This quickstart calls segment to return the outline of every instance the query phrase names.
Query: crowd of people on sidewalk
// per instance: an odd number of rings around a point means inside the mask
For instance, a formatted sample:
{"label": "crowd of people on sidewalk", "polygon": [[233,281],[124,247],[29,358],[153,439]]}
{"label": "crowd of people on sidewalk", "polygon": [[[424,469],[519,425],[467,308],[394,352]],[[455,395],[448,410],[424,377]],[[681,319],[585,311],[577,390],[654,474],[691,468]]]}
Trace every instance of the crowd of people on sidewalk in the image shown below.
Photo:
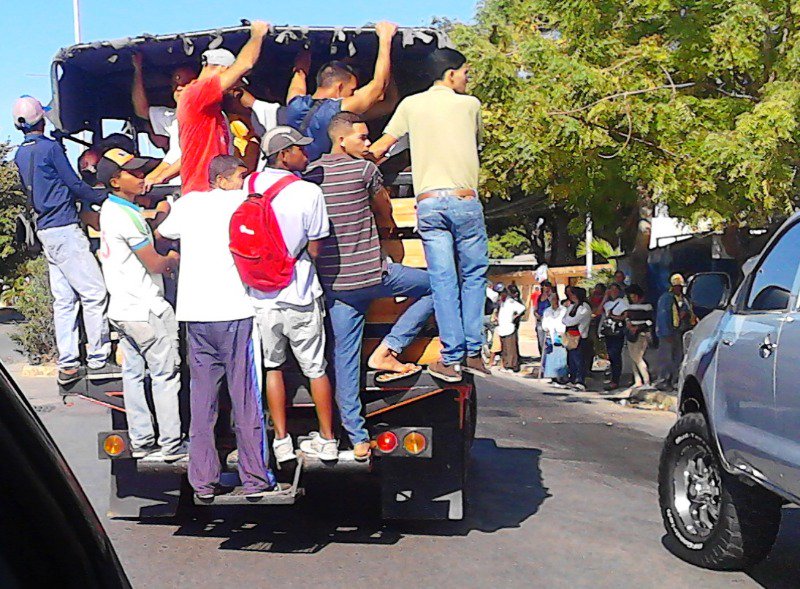
{"label": "crowd of people on sidewalk", "polygon": [[[368,305],[379,297],[407,297],[413,300],[367,360],[379,384],[411,377],[423,368],[399,359],[433,313],[442,343],[441,358],[428,366],[428,373],[444,382],[460,382],[463,369],[479,375],[490,373],[482,358],[482,322],[488,261],[486,227],[477,191],[481,134],[480,101],[466,93],[469,67],[462,53],[439,48],[422,64],[433,83],[429,89],[384,106],[392,115],[380,138],[373,144],[364,114],[391,97],[391,41],[398,27],[385,22],[375,26],[380,45],[372,81],[360,88],[354,71],[341,61],[319,67],[314,95],[306,92],[311,58],[306,51],[297,56],[286,104],[259,101],[243,86],[242,78],[256,65],[269,24],[255,20],[248,41],[236,56],[222,47],[203,52],[200,72],[182,67],[171,74],[174,106],[150,106],[145,89],[145,65],[140,55],[134,58],[132,105],[168,154],[160,161],[139,156],[133,141],[100,142],[81,157],[81,180],[71,168],[61,145],[45,136],[45,109],[34,97],[21,97],[13,106],[14,124],[26,135],[15,158],[49,266],[59,355],[59,383],[67,386],[86,376],[79,347],[78,311],[82,310],[88,345],[88,377],[105,379],[121,371],[110,359],[109,321],[121,338],[123,391],[134,458],[174,461],[188,459],[189,480],[199,498],[220,494],[220,462],[214,439],[223,382],[231,399],[242,494],[252,498],[283,491],[272,473],[258,370],[266,368],[266,398],[275,433],[272,449],[278,463],[296,458],[294,444],[287,430],[284,373],[290,352],[310,384],[320,428],[300,444],[304,454],[334,461],[339,454],[335,409],[356,460],[368,460],[371,446],[361,403],[361,351]],[[419,229],[428,270],[407,267],[384,254],[378,229],[392,219],[392,204],[378,165],[396,142],[408,135]],[[190,377],[190,428],[186,441],[178,410],[180,380],[179,324],[184,325]],[[501,337],[509,342],[507,364],[517,364],[514,293],[503,293]],[[140,207],[153,185],[169,181],[181,183],[181,197],[159,202],[150,216]],[[79,204],[84,213],[99,205],[99,265],[79,224]],[[254,243],[279,254],[259,269],[244,250]],[[146,370],[150,374],[157,429],[145,396]],[[176,301],[165,292],[165,283],[178,276]],[[258,152],[251,158],[249,134],[257,134]],[[271,271],[257,279],[255,269]],[[263,216],[248,216],[255,206]]]}
{"label": "crowd of people on sidewalk", "polygon": [[[623,387],[622,381],[624,354],[626,348],[633,375],[632,388],[647,388],[655,386],[663,390],[671,390],[676,383],[683,356],[683,335],[695,325],[697,320],[690,303],[684,295],[685,280],[681,274],[674,274],[670,279],[670,289],[659,298],[656,310],[646,299],[644,289],[636,284],[628,285],[624,272],[617,271],[611,284],[596,284],[590,297],[585,288],[567,285],[563,301],[548,280],[540,283],[541,294],[535,309],[537,339],[541,356],[540,377],[547,379],[556,387],[585,391],[587,378],[597,360],[606,360],[608,364],[606,391],[615,391]],[[651,371],[645,358],[647,350],[655,345],[660,351],[656,379],[651,378]]]}

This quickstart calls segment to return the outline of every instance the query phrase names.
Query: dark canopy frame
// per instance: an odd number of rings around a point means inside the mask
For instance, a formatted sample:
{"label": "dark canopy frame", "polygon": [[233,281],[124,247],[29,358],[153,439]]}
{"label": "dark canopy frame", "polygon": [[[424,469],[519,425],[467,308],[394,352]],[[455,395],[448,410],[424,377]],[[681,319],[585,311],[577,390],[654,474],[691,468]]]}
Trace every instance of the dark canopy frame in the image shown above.
{"label": "dark canopy frame", "polygon": [[[135,120],[131,98],[131,86],[133,73],[132,56],[135,51],[143,55],[147,93],[152,104],[174,105],[169,84],[169,74],[178,66],[188,66],[199,70],[201,54],[208,48],[223,47],[237,53],[249,38],[249,26],[243,25],[213,30],[155,36],[150,35],[78,45],[63,49],[54,58],[51,68],[53,94],[52,111],[49,117],[58,130],[69,135],[86,130],[99,133],[103,119]],[[377,53],[377,39],[373,27],[275,27],[265,41],[258,64],[248,76],[249,89],[257,98],[283,103],[291,79],[294,58],[305,44],[312,51],[312,67],[308,91],[314,91],[313,77],[321,66],[334,59],[346,61],[357,70],[362,85],[371,78]],[[452,46],[445,32],[428,28],[402,28],[395,37],[392,51],[393,75],[402,97],[426,89],[432,82],[431,76],[425,74],[424,59],[437,48]]]}

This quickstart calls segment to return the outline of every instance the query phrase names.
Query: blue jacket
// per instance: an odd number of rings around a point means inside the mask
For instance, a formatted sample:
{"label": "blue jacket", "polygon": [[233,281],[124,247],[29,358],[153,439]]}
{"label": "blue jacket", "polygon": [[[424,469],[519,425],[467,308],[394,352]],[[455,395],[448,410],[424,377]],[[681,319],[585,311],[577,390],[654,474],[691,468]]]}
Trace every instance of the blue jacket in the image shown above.
{"label": "blue jacket", "polygon": [[37,215],[36,224],[37,230],[77,224],[79,220],[76,202],[99,203],[105,199],[105,194],[98,194],[88,185],[81,180],[68,162],[64,149],[59,143],[41,134],[26,134],[23,142],[17,150],[14,160],[19,172],[20,177]]}

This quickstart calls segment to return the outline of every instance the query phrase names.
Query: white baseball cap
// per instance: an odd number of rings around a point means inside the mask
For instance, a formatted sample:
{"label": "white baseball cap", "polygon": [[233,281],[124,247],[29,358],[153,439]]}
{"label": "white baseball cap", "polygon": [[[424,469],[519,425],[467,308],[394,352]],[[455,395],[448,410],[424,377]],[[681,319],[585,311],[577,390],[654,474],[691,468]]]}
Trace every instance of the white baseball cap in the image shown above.
{"label": "white baseball cap", "polygon": [[236,59],[233,53],[226,49],[222,48],[206,50],[202,55],[202,61],[203,65],[222,66],[228,67],[232,66]]}
{"label": "white baseball cap", "polygon": [[14,102],[12,109],[12,115],[14,120],[14,124],[17,129],[26,130],[35,125],[42,120],[46,112],[51,109],[48,107],[43,107],[39,100],[29,95],[23,95]]}

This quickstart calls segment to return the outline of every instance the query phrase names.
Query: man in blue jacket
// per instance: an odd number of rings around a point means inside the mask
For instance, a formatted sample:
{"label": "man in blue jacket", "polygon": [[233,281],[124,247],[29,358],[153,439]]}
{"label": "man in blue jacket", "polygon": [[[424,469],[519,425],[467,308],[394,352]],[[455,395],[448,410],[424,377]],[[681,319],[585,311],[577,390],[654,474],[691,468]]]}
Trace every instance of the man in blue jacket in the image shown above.
{"label": "man in blue jacket", "polygon": [[24,95],[14,103],[12,111],[15,126],[26,135],[14,158],[25,191],[35,213],[36,231],[49,265],[50,283],[53,298],[55,332],[58,350],[59,384],[67,385],[85,376],[87,371],[80,365],[78,313],[82,311],[88,346],[87,359],[89,378],[106,378],[120,374],[119,368],[108,362],[110,350],[109,328],[106,315],[107,293],[102,274],[96,259],[90,251],[87,237],[81,230],[76,202],[80,200],[86,206],[94,203],[98,204],[106,197],[97,195],[90,186],[82,182],[70,165],[62,145],[44,135],[45,124],[44,109],[38,99]]}

